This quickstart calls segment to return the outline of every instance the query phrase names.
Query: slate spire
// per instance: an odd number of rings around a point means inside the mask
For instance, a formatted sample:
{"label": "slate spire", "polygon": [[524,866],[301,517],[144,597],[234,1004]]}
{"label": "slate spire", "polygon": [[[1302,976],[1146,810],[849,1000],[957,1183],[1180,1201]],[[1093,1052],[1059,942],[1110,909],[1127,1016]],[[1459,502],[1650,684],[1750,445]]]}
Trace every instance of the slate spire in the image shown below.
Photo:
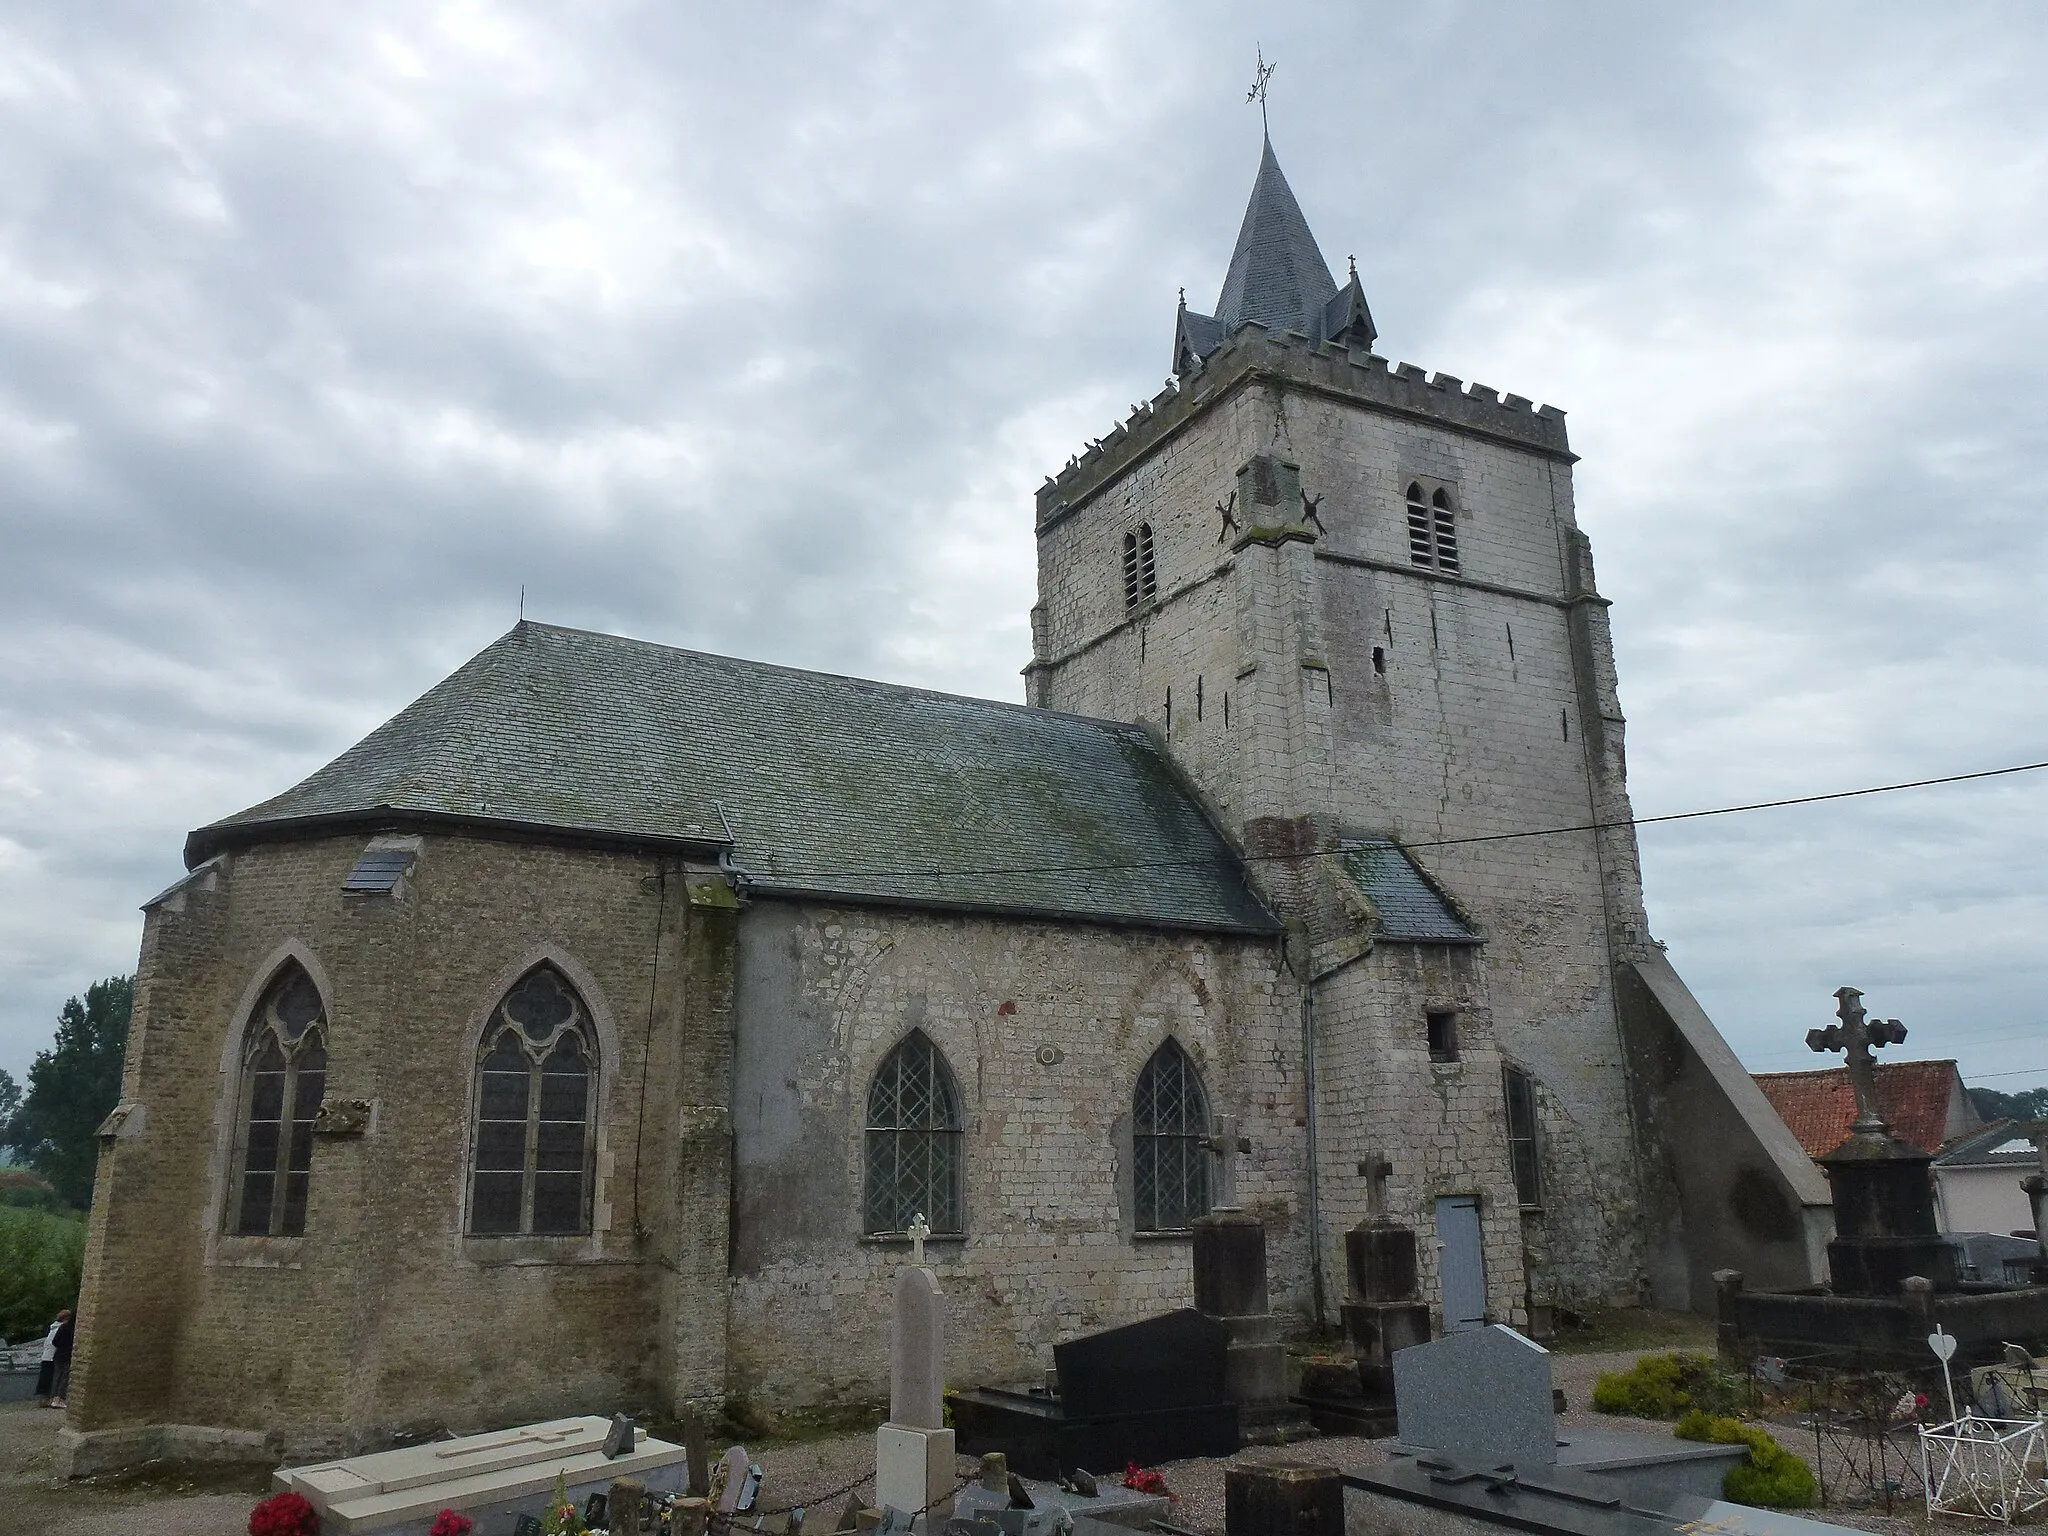
{"label": "slate spire", "polygon": [[1314,341],[1335,340],[1371,345],[1376,335],[1354,266],[1345,288],[1337,286],[1266,136],[1257,175],[1213,317],[1188,310],[1184,298],[1177,316],[1174,372],[1186,373],[1243,323],[1257,323],[1275,335],[1294,330]]}

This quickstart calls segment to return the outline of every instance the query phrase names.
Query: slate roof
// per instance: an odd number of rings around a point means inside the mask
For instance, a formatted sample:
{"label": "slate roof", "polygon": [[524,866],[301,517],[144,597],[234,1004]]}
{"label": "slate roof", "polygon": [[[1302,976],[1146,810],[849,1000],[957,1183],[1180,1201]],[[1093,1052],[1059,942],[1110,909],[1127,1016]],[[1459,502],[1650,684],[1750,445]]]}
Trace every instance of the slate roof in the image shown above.
{"label": "slate roof", "polygon": [[2000,1120],[1957,1140],[1935,1160],[1940,1166],[2010,1168],[2022,1174],[2039,1167],[2039,1155],[2030,1137],[2037,1127],[2033,1122]]}
{"label": "slate roof", "polygon": [[524,621],[384,725],[290,791],[191,834],[188,864],[234,843],[327,826],[461,820],[633,841],[718,846],[730,820],[735,859],[760,891],[893,901],[1193,929],[1272,933],[1280,925],[1249,890],[1241,863],[1140,727],[735,659]]}
{"label": "slate roof", "polygon": [[1295,329],[1311,334],[1317,327],[1322,311],[1339,291],[1267,138],[1258,171],[1214,315],[1225,335],[1249,320],[1276,332]]}
{"label": "slate roof", "polygon": [[1479,942],[1479,938],[1400,846],[1386,839],[1361,839],[1348,845],[1341,861],[1345,873],[1370,902],[1379,920],[1381,937],[1404,942],[1465,944]]}
{"label": "slate roof", "polygon": [[[1874,1074],[1879,1107],[1894,1136],[1930,1154],[1942,1147],[1953,1097],[1963,1090],[1955,1061],[1878,1062]],[[1819,1158],[1831,1153],[1846,1140],[1855,1117],[1854,1093],[1845,1067],[1812,1071],[1753,1075],[1757,1083],[1809,1156]]]}

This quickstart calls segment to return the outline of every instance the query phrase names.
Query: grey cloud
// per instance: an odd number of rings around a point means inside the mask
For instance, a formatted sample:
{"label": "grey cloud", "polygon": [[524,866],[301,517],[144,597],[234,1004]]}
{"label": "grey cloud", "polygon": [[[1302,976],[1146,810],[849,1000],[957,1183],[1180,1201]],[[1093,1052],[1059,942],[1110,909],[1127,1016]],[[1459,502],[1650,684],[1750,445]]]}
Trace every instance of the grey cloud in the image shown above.
{"label": "grey cloud", "polygon": [[[510,624],[522,584],[533,615],[769,659],[1016,698],[1033,577],[1028,498],[1040,477],[1161,384],[1176,285],[1205,305],[1218,285],[1258,150],[1243,92],[1254,35],[1276,59],[1273,134],[1332,265],[1355,251],[1391,354],[1566,406],[1579,452],[1578,505],[1614,608],[1638,809],[1652,813],[2048,756],[2036,720],[2042,673],[2043,122],[2040,31],[2002,7],[1584,8],[1568,14],[1456,4],[1372,8],[811,6],[772,13],[671,5],[251,8],[182,3],[11,15],[0,36],[0,864],[0,1064],[23,1065],[68,992],[133,963],[138,902],[174,875],[183,832],[306,774]],[[2043,895],[2042,789],[2018,782],[1645,830],[1652,918],[1710,1008],[1753,1061],[1782,1066],[1844,980],[1918,1026],[1912,1044],[1984,1072],[2048,1065],[2009,1037],[2033,1027]]]}

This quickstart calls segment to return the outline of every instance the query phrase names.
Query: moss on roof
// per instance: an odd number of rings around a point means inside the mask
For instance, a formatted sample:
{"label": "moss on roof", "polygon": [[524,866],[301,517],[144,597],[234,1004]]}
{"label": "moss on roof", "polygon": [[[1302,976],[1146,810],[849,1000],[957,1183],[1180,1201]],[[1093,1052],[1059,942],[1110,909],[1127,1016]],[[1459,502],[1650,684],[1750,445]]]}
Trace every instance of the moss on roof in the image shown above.
{"label": "moss on roof", "polygon": [[1242,865],[1150,739],[1137,727],[689,651],[524,621],[347,752],[286,793],[192,833],[188,864],[228,845],[342,822],[448,818],[625,841],[722,844],[730,821],[734,856],[758,890],[1228,931],[1273,932],[1279,925],[1248,887]]}

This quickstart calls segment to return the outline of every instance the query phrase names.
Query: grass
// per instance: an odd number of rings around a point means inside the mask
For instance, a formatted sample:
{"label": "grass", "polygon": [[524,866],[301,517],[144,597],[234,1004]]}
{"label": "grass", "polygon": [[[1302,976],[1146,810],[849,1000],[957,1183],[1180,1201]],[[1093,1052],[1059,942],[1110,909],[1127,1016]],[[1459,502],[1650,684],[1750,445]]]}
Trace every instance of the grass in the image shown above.
{"label": "grass", "polygon": [[1716,1348],[1716,1330],[1714,1320],[1694,1313],[1638,1308],[1623,1308],[1581,1313],[1560,1310],[1552,1337],[1546,1343],[1554,1353],[1583,1354],[1629,1351],[1691,1350],[1710,1353]]}

